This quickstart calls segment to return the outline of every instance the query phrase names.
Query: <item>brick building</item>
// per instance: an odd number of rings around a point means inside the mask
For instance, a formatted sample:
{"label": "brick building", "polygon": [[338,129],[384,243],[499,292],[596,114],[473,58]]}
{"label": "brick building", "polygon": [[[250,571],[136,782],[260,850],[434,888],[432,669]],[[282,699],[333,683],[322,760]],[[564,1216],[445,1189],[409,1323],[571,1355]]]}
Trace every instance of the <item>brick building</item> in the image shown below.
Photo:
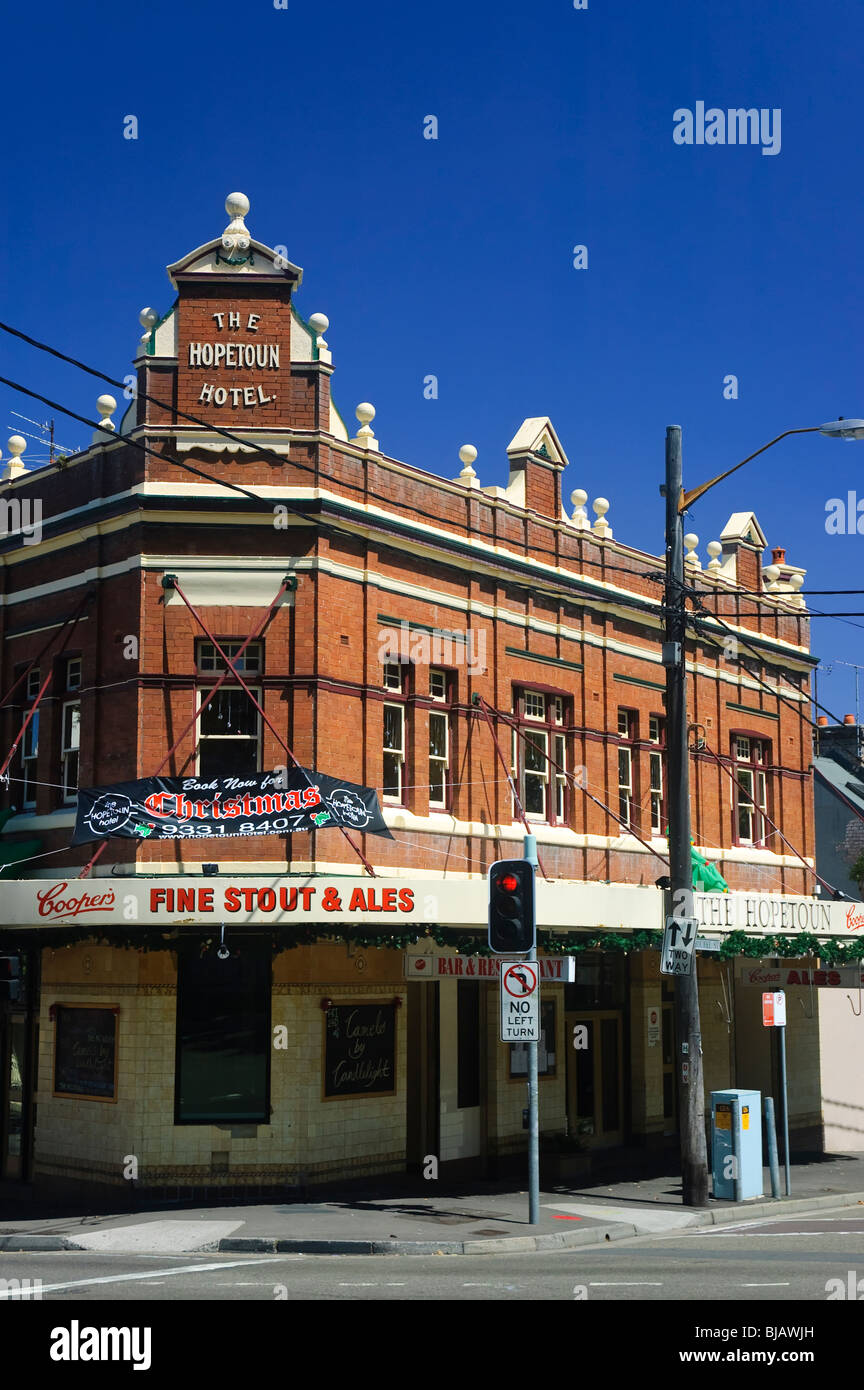
{"label": "brick building", "polygon": [[[363,402],[353,436],[332,400],[328,320],[295,308],[303,272],[248,234],[246,198],[231,195],[227,230],[168,268],[176,299],[164,314],[143,310],[133,397],[115,426],[113,398],[99,398],[103,424],[86,451],[29,473],[15,448],[1,491],[7,506],[42,505],[39,535],[9,534],[0,544],[2,692],[21,680],[0,714],[1,747],[7,749],[51,676],[10,768],[4,844],[38,837],[40,855],[6,869],[0,935],[22,960],[18,1000],[4,1012],[0,1176],[57,1184],[183,1188],[275,1188],[421,1165],[427,1156],[490,1173],[523,1148],[524,1059],[497,1040],[496,987],[479,969],[488,865],[522,851],[511,781],[540,848],[539,925],[547,931],[627,934],[661,927],[665,845],[664,672],[660,659],[663,559],[614,537],[606,499],[563,494],[564,450],[548,417],[526,418],[507,447],[508,485],[483,487],[467,444],[452,482],[385,455]],[[842,932],[831,905],[811,898],[813,847],[811,752],[805,723],[812,659],[802,574],[779,550],[764,570],[765,537],[752,513],[736,512],[702,564],[694,536],[687,568],[697,596],[689,658],[694,842],[734,890],[723,903],[700,899],[708,928]],[[670,981],[660,981],[657,951],[601,949],[578,953],[571,983],[553,953],[546,968],[541,1128],[596,1148],[673,1142],[676,1112]],[[69,848],[77,790],[150,777],[238,777],[287,765],[286,744],[303,766],[376,789],[393,839],[323,829],[229,838],[117,839]],[[700,963],[707,1087],[770,1084],[772,1060],[758,1021],[758,995],[707,956]],[[790,1068],[800,1068],[792,1124],[802,1133],[820,1126],[816,1023],[790,1036]],[[220,646],[261,702],[264,719],[232,671],[199,717],[198,704],[226,670]],[[340,1049],[359,1027],[371,1066],[352,1070]],[[578,1054],[565,1046],[580,1021],[591,1044]]]}

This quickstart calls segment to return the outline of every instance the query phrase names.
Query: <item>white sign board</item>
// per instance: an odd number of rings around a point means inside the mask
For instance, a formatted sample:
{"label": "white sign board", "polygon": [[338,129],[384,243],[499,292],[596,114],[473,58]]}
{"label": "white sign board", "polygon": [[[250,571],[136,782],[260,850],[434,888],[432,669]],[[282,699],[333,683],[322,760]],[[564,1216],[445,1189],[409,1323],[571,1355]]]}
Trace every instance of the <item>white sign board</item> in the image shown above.
{"label": "white sign board", "polygon": [[502,960],[500,977],[501,1011],[501,1040],[505,1042],[524,1042],[539,1041],[541,1037],[540,1016],[540,975],[538,962],[517,960],[513,961]]}
{"label": "white sign board", "polygon": [[762,993],[763,1017],[763,1026],[786,1027],[786,1000],[784,991],[773,991]]}
{"label": "white sign board", "polygon": [[666,920],[661,954],[660,973],[666,975],[689,975],[692,971],[693,955],[698,927],[697,921],[692,918],[669,916]]}
{"label": "white sign board", "polygon": [[[502,965],[502,956],[469,956],[458,954],[408,953],[403,957],[405,978],[435,981],[441,979],[474,979],[482,981],[497,981],[500,977]],[[542,982],[558,982],[571,983],[575,981],[575,959],[573,955],[568,956],[542,957],[536,962]]]}

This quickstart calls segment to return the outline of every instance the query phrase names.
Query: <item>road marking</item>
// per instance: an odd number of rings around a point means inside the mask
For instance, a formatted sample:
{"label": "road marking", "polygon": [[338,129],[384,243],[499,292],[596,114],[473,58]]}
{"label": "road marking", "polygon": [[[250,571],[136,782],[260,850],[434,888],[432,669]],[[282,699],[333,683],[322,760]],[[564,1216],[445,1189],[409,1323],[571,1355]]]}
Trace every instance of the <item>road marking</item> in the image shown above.
{"label": "road marking", "polygon": [[663,1287],[662,1282],[652,1281],[589,1281],[589,1287],[639,1287],[643,1286],[656,1287]]}
{"label": "road marking", "polygon": [[358,1282],[340,1281],[338,1285],[340,1287],[376,1287],[378,1286],[377,1282]]}
{"label": "road marking", "polygon": [[782,1281],[780,1282],[752,1283],[745,1283],[740,1286],[742,1287],[789,1287],[789,1281]]}
{"label": "road marking", "polygon": [[[189,1266],[178,1268],[158,1270],[151,1273],[134,1273],[70,1281],[41,1286],[41,1294],[64,1289],[92,1285],[101,1285],[122,1282],[157,1279],[164,1275],[174,1275],[212,1271],[252,1264],[272,1262],[265,1258]],[[0,1298],[9,1297],[8,1292],[0,1290]]]}
{"label": "road marking", "polygon": [[244,1220],[229,1221],[157,1220],[150,1222],[137,1223],[89,1233],[74,1232],[70,1237],[77,1247],[97,1252],[120,1254],[147,1251],[162,1254],[197,1250],[230,1235],[245,1224]]}
{"label": "road marking", "polygon": [[626,1223],[636,1228],[639,1233],[661,1233],[673,1228],[692,1227],[698,1219],[694,1213],[677,1210],[631,1208],[595,1203],[562,1201],[542,1203],[546,1209],[574,1214],[581,1219],[588,1217],[602,1221]]}

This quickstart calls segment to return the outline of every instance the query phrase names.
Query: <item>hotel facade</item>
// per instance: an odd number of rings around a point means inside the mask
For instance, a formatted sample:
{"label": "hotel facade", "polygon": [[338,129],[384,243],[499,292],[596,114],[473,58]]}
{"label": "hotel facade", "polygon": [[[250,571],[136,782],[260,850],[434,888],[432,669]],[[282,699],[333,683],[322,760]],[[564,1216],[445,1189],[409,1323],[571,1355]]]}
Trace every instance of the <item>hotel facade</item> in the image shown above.
{"label": "hotel facade", "polygon": [[[163,313],[146,310],[126,403],[100,396],[101,427],[87,450],[28,472],[16,442],[0,494],[42,508],[40,535],[0,541],[0,742],[10,749],[0,891],[0,949],[9,977],[0,1009],[0,1177],[39,1189],[265,1194],[405,1170],[495,1175],[524,1160],[525,1053],[499,1041],[497,964],[485,954],[487,871],[495,859],[521,857],[526,824],[537,837],[542,989],[540,1120],[546,1150],[597,1155],[675,1145],[678,1087],[672,980],[658,973],[666,852],[664,668],[661,663],[663,558],[615,537],[609,502],[578,487],[564,497],[565,451],[548,417],[526,417],[507,445],[507,486],[482,486],[472,445],[455,446],[452,480],[387,456],[364,401],[350,429],[330,396],[334,365],[327,318],[295,307],[303,272],[246,230],[247,199],[232,194],[226,231],[168,267],[173,299]],[[817,958],[756,953],[755,937],[850,939],[849,906],[814,894],[809,624],[797,568],[778,547],[765,567],[766,538],[752,512],[738,511],[705,553],[688,537],[692,617],[688,664],[694,850],[719,868],[731,891],[696,894],[705,940],[698,956],[706,1091],[738,1084],[777,1094],[773,1041],[761,1024],[760,972],[780,970],[790,997],[789,1061],[793,1139],[818,1147],[823,1125]],[[303,831],[272,801],[234,835],[198,832],[177,801],[177,836],[100,837],[72,846],[78,792],[161,776],[220,786],[271,771],[273,788],[294,765],[376,791],[389,836],[329,825]],[[738,930],[751,955],[722,958],[716,945]]]}

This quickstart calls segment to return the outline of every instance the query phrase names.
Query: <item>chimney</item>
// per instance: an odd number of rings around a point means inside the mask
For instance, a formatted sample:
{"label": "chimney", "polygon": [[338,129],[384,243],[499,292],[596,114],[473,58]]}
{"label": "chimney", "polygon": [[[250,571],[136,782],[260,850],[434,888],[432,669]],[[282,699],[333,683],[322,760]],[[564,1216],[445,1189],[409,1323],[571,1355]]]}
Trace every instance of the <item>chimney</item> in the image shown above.
{"label": "chimney", "polygon": [[772,563],[776,565],[783,565],[785,562],[786,552],[784,547],[774,547],[772,550]]}
{"label": "chimney", "polygon": [[815,739],[818,756],[831,756],[857,774],[861,775],[862,753],[864,749],[864,729],[858,726],[855,714],[845,714],[842,723],[829,725],[826,716],[818,716]]}

